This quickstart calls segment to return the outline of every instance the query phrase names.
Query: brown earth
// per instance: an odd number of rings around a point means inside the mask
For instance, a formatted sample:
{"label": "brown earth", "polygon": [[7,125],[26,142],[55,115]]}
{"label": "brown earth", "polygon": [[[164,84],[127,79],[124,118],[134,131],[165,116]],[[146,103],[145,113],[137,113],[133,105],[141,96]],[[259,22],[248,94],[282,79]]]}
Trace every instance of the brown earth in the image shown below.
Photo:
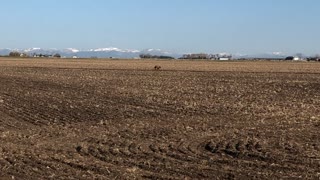
{"label": "brown earth", "polygon": [[[141,179],[320,179],[320,63],[294,62],[227,62],[183,61],[94,60],[75,60],[15,59],[1,58],[0,66],[0,177],[6,179]],[[155,64],[161,66],[161,70],[154,71]]]}

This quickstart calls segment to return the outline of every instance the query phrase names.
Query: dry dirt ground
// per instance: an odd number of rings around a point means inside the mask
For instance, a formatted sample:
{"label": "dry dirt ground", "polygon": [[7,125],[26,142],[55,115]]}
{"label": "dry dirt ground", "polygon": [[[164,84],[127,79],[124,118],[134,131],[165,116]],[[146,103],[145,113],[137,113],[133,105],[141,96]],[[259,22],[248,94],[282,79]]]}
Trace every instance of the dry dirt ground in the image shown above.
{"label": "dry dirt ground", "polygon": [[[153,179],[320,179],[320,63],[294,62],[237,62],[169,61],[107,60],[79,60],[11,59],[1,58],[0,66],[0,177],[4,179]],[[162,66],[161,70],[152,70],[155,65]]]}

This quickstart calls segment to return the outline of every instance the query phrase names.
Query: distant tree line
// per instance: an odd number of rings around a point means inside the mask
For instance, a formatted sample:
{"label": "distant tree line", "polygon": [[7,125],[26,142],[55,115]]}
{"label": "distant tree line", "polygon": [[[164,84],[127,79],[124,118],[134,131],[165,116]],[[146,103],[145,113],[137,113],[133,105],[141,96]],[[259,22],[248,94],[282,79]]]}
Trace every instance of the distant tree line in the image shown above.
{"label": "distant tree line", "polygon": [[41,54],[33,53],[32,57],[48,58],[61,58],[61,55],[58,53],[52,55],[48,54],[43,54],[39,53]]}
{"label": "distant tree line", "polygon": [[197,54],[186,54],[184,55],[180,58],[178,59],[201,59],[214,60],[218,60],[222,58],[232,59],[232,55],[226,55],[214,54],[210,54],[201,53]]}
{"label": "distant tree line", "polygon": [[319,61],[320,63],[320,55],[315,55],[317,56],[307,58],[307,61]]}
{"label": "distant tree line", "polygon": [[174,57],[161,55],[157,56],[159,55],[144,54],[140,54],[139,58],[140,57],[142,59],[176,59]]}
{"label": "distant tree line", "polygon": [[207,54],[201,53],[199,54],[187,54],[183,55],[180,59],[210,59],[210,56]]}
{"label": "distant tree line", "polygon": [[9,57],[27,57],[29,56],[25,53],[21,53],[16,51],[11,52],[9,53]]}
{"label": "distant tree line", "polygon": [[320,55],[318,54],[314,56],[311,56],[307,57],[302,54],[303,53],[299,53],[294,56],[289,56],[284,59],[287,60],[292,60],[290,61],[295,60],[300,60],[315,61],[320,61]]}
{"label": "distant tree line", "polygon": [[23,53],[16,51],[11,52],[9,53],[9,57],[33,57],[48,58],[61,58],[61,55],[57,53],[53,55],[45,54],[43,54],[39,53],[41,54],[34,53],[31,55],[25,54],[27,53]]}

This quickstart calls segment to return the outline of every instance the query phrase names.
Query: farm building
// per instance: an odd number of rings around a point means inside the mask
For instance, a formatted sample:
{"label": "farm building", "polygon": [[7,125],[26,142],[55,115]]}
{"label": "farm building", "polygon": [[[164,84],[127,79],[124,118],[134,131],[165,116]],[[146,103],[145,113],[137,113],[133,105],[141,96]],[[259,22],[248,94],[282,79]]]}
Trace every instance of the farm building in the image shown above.
{"label": "farm building", "polygon": [[297,56],[289,56],[285,58],[285,60],[298,61],[303,59]]}
{"label": "farm building", "polygon": [[232,59],[229,57],[219,57],[218,60],[223,61],[227,61]]}
{"label": "farm building", "polygon": [[293,60],[296,61],[303,60],[299,57],[294,57]]}
{"label": "farm building", "polygon": [[28,57],[28,55],[24,53],[22,53],[21,52],[20,57]]}

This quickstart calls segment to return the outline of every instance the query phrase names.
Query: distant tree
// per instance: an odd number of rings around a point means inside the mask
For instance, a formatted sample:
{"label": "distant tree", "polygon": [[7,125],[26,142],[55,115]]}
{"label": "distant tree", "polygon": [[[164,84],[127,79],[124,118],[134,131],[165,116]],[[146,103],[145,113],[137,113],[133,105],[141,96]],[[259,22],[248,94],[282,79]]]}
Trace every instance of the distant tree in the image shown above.
{"label": "distant tree", "polygon": [[148,59],[152,58],[152,55],[148,54],[141,54],[138,56],[142,59]]}
{"label": "distant tree", "polygon": [[161,55],[160,56],[158,55],[142,54],[141,53],[139,57],[142,59],[174,59],[174,57]]}
{"label": "distant tree", "polygon": [[311,57],[307,58],[307,61],[320,61],[320,55],[318,54],[317,54],[313,57]]}
{"label": "distant tree", "polygon": [[51,56],[52,55],[44,54],[39,54],[39,57],[43,58],[47,58]]}
{"label": "distant tree", "polygon": [[57,53],[52,56],[55,58],[61,58],[61,55]]}
{"label": "distant tree", "polygon": [[156,58],[163,59],[174,59],[174,57],[168,56],[159,56]]}
{"label": "distant tree", "polygon": [[293,56],[289,56],[284,59],[286,60],[294,60],[294,57]]}
{"label": "distant tree", "polygon": [[9,53],[9,57],[20,57],[21,55],[21,53],[16,51],[11,52]]}

